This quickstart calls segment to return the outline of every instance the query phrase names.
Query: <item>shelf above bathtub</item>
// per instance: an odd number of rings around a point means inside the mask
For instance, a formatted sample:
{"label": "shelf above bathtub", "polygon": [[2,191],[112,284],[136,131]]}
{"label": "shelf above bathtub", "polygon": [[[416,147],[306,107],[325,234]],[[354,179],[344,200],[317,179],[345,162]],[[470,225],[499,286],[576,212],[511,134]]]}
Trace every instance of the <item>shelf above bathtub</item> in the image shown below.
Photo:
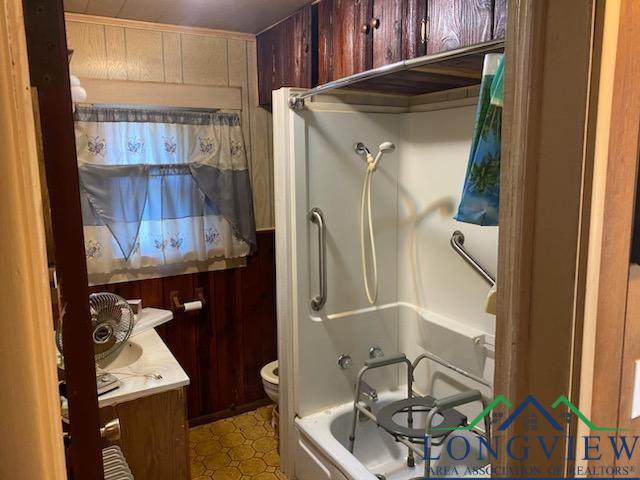
{"label": "shelf above bathtub", "polygon": [[486,42],[445,52],[402,61],[345,77],[292,95],[289,99],[289,104],[292,109],[299,110],[303,108],[306,99],[338,89],[345,89],[408,96],[415,96],[477,85],[481,83],[484,56],[489,53],[499,53],[504,51],[504,40]]}

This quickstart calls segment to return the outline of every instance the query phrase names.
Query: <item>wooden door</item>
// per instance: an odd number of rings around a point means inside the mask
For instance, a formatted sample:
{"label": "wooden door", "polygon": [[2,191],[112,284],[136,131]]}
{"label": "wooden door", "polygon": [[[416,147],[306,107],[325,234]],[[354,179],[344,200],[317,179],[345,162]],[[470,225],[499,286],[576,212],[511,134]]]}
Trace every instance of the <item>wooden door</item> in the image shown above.
{"label": "wooden door", "polygon": [[409,59],[419,57],[426,54],[426,38],[427,0],[404,0],[403,4],[402,21],[402,59]]}
{"label": "wooden door", "polygon": [[506,36],[507,12],[507,0],[495,0],[494,4],[493,21],[493,39],[504,39]]}
{"label": "wooden door", "polygon": [[374,0],[373,9],[373,17],[369,24],[369,28],[372,29],[373,39],[373,68],[375,68],[400,61],[402,58],[402,36],[403,4],[406,1],[400,0]]}
{"label": "wooden door", "polygon": [[320,84],[361,72],[372,68],[373,62],[373,37],[370,22],[373,16],[373,0],[323,0],[318,5],[318,75]]}
{"label": "wooden door", "polygon": [[430,54],[447,51],[470,45],[476,44],[491,40],[493,27],[493,0],[428,0],[428,20],[426,53]]}
{"label": "wooden door", "polygon": [[71,441],[68,454],[68,468],[73,479],[94,480],[103,479],[102,458],[102,442],[100,437],[96,377],[88,300],[88,285],[83,235],[74,129],[70,88],[63,5],[62,0],[43,2],[36,0],[23,0],[31,82],[37,92],[39,123],[49,196],[60,303],[63,307],[63,349],[69,409]]}

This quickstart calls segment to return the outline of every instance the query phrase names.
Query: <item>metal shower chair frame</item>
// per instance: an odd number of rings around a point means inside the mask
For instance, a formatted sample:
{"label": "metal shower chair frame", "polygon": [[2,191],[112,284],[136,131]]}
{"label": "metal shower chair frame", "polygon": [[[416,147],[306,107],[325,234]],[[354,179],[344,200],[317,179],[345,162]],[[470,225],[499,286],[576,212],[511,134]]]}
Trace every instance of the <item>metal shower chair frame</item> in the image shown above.
{"label": "metal shower chair frame", "polygon": [[[431,353],[427,352],[417,357],[412,364],[402,353],[368,360],[358,373],[355,392],[353,415],[348,448],[350,453],[354,453],[358,417],[360,413],[374,422],[394,438],[398,442],[406,446],[408,451],[407,464],[412,469],[415,465],[415,454],[424,459],[424,474],[422,478],[429,478],[431,465],[431,448],[442,444],[454,430],[443,435],[441,440],[437,443],[432,440],[433,421],[436,416],[459,406],[476,402],[481,402],[483,410],[488,406],[481,393],[477,390],[471,390],[439,399],[433,398],[433,406],[427,409],[423,406],[409,404],[407,408],[407,424],[409,429],[413,429],[413,413],[427,411],[424,424],[424,437],[421,443],[412,436],[403,436],[386,428],[370,410],[365,403],[360,401],[364,374],[370,370],[388,366],[405,364],[407,368],[407,399],[417,398],[426,399],[413,390],[414,372],[422,360],[430,360],[474,381],[491,388],[491,383],[450,363]],[[489,418],[485,416],[484,422],[485,430],[483,435],[489,445],[491,441],[490,424]],[[424,445],[423,449],[415,444]],[[401,400],[392,404],[406,401]],[[473,430],[477,435],[481,434]]]}

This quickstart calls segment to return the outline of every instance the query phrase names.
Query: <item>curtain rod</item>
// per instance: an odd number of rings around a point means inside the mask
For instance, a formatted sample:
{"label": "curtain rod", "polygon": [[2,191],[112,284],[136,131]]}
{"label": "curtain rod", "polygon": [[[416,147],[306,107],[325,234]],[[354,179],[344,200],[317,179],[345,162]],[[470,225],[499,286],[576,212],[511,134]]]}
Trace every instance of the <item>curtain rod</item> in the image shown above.
{"label": "curtain rod", "polygon": [[317,86],[298,94],[291,94],[288,102],[291,109],[298,111],[303,109],[305,99],[310,98],[316,95],[328,92],[335,89],[348,87],[359,82],[435,63],[441,61],[450,60],[473,54],[489,53],[498,49],[504,48],[505,44],[505,40],[493,40],[448,51],[401,61],[355,74]]}
{"label": "curtain rod", "polygon": [[170,111],[197,112],[208,113],[226,111],[238,112],[242,110],[230,109],[211,108],[193,107],[177,107],[165,105],[120,104],[104,103],[90,102],[92,103],[85,102],[77,103],[77,105],[81,106],[104,107],[125,109],[140,110]]}

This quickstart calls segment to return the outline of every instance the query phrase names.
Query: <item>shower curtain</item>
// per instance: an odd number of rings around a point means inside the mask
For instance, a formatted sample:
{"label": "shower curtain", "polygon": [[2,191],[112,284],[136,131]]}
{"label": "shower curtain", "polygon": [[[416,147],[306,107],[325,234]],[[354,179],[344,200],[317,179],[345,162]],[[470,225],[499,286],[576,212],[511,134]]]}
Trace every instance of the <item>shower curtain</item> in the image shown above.
{"label": "shower curtain", "polygon": [[483,75],[474,128],[473,138],[462,196],[455,219],[459,221],[486,226],[498,226],[499,208],[500,166],[501,136],[503,95],[503,79],[504,63],[502,54],[489,54],[485,56]]}
{"label": "shower curtain", "polygon": [[214,111],[172,111],[93,106],[76,108],[76,133],[87,266],[89,273],[105,273],[215,259],[241,257],[252,253],[256,246],[254,215],[249,175],[238,113]]}

